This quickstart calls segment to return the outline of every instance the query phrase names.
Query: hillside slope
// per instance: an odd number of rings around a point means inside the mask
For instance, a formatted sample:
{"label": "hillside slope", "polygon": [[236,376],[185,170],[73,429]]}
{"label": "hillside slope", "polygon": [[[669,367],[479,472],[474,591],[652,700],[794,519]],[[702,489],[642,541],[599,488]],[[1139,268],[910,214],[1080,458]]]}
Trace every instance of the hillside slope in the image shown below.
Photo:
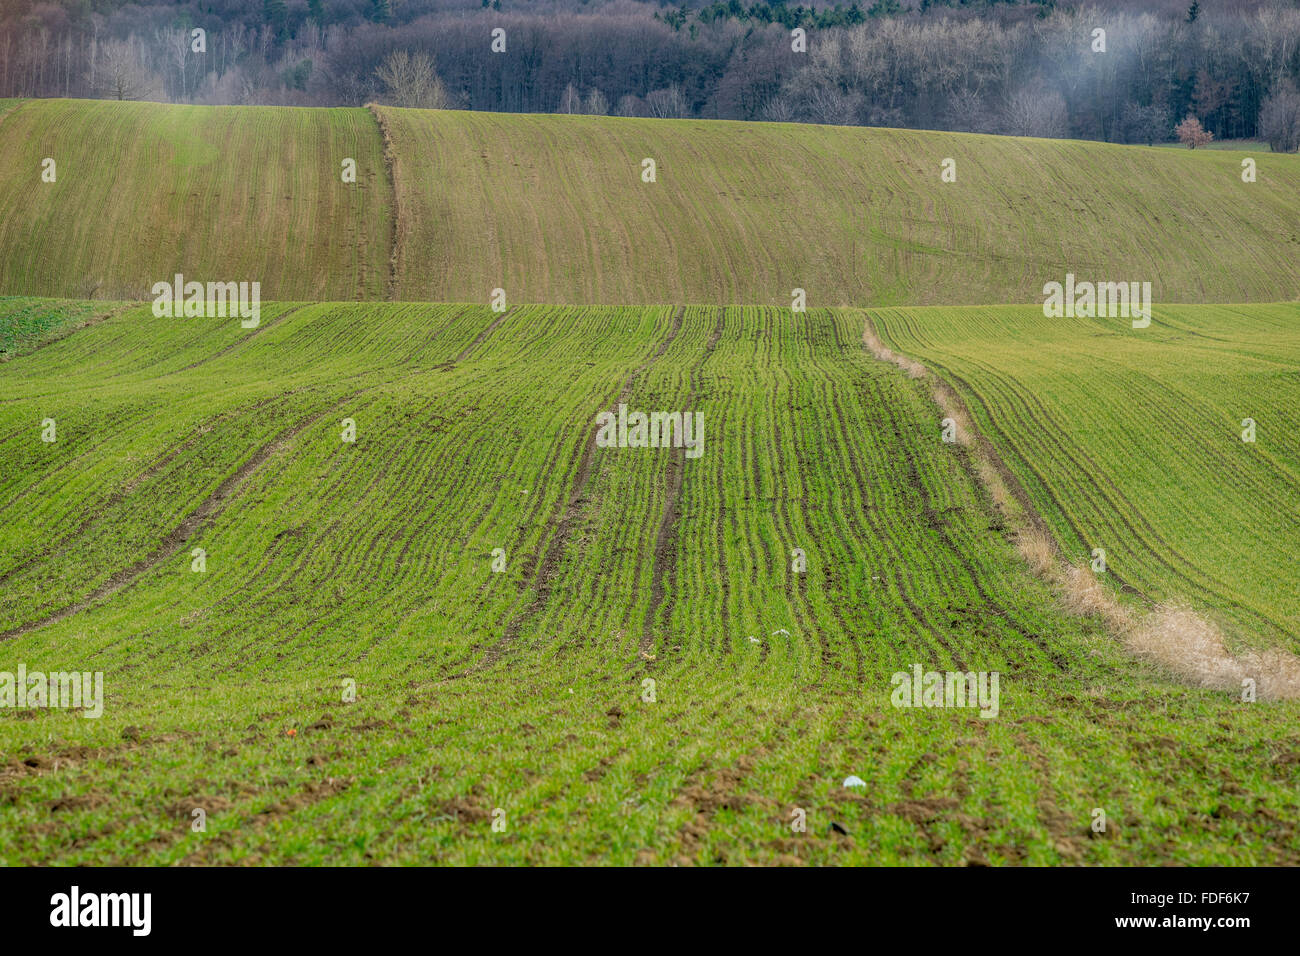
{"label": "hillside slope", "polygon": [[[861,313],[750,308],[519,308],[500,317],[483,306],[269,304],[254,333],[229,320],[160,320],[137,307],[0,366],[0,668],[102,670],[106,707],[99,721],[45,708],[0,712],[0,859],[9,862],[464,862],[1284,863],[1300,860],[1293,815],[1296,702],[1238,703],[1226,695],[1182,687],[1124,656],[1094,621],[1066,616],[1013,552],[957,447],[940,443],[927,391],[863,349]],[[984,721],[974,711],[891,707],[892,673],[914,667],[1001,672],[999,715]],[[703,413],[703,451],[594,447],[595,415],[624,401],[633,409]],[[1104,838],[1090,832],[1097,806],[1112,822]],[[42,419],[57,419],[57,441],[40,441]],[[849,773],[868,782],[864,791],[840,786]],[[194,809],[206,811],[206,832],[191,828]],[[806,552],[806,572],[792,567],[793,548]]]}
{"label": "hillside slope", "polygon": [[[0,294],[149,299],[152,285],[180,273],[193,281],[260,281],[262,297],[383,298],[387,290],[392,202],[376,120],[367,110],[176,106],[136,102],[42,100],[22,102],[0,120]],[[356,183],[342,182],[343,159],[356,160]],[[44,159],[54,159],[55,182],[42,181]]]}
{"label": "hillside slope", "polygon": [[[177,270],[195,279],[259,280],[265,298],[484,302],[499,287],[510,303],[639,304],[681,302],[790,305],[792,289],[803,288],[811,306],[1037,302],[1044,284],[1072,272],[1082,278],[1151,282],[1156,301],[1288,301],[1300,296],[1300,156],[1259,155],[1258,182],[1242,183],[1239,154],[917,131],[772,124],[432,111],[206,107],[91,101],[26,101],[0,120],[0,294],[138,298]],[[42,158],[57,159],[58,183],[40,182]],[[343,184],[340,163],[356,158],[359,182]],[[955,159],[957,182],[941,182],[941,162]],[[655,161],[655,183],[642,181],[644,159]]]}
{"label": "hillside slope", "polygon": [[1156,601],[1187,603],[1215,618],[1239,646],[1278,646],[1300,652],[1300,576],[1294,554],[1300,539],[1300,451],[1296,439],[1300,431],[1300,306],[1274,305],[1157,307],[1150,328],[1135,329],[1124,319],[1044,319],[1041,308],[1027,307],[872,310],[868,314],[887,346],[919,359],[960,392],[980,431],[992,441],[1073,563],[1088,566],[1093,548],[1105,549],[1108,568],[1102,578]]}
{"label": "hillside slope", "polygon": [[[750,123],[417,111],[379,108],[392,140],[400,207],[399,288],[401,297],[480,301],[495,287],[505,288],[512,302],[743,302],[790,306],[792,288],[805,288],[810,305],[1039,302],[1043,284],[1073,271],[1082,278],[1151,281],[1156,301],[1288,300],[1300,293],[1300,156],[1260,156],[1258,182],[1242,183],[1240,155],[922,131]],[[957,182],[940,182],[943,159],[955,159]],[[641,181],[644,158],[655,159],[656,183]]]}

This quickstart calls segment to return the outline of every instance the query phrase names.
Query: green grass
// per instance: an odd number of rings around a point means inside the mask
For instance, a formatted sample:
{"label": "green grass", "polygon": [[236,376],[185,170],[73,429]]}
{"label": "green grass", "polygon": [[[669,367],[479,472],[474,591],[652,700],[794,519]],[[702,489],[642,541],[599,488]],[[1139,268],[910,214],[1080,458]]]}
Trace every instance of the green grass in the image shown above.
{"label": "green grass", "polygon": [[[888,346],[918,359],[958,389],[985,434],[1023,485],[1072,562],[1086,565],[1093,547],[1106,549],[1109,582],[1130,584],[1153,600],[1183,602],[1213,616],[1239,645],[1277,645],[1300,652],[1300,591],[1297,587],[1295,548],[1300,539],[1300,409],[1300,305],[1157,306],[1150,328],[1134,329],[1128,319],[1047,319],[1039,307],[959,308],[876,310],[868,313]],[[1257,423],[1254,443],[1241,439],[1247,417]]]}
{"label": "green grass", "polygon": [[[365,110],[179,106],[111,101],[28,100],[0,119],[0,293],[129,299],[152,298],[151,287],[179,272],[192,281],[260,281],[262,297],[383,298],[387,286],[392,214],[391,193],[375,118]],[[343,159],[356,159],[357,182],[341,182]],[[55,159],[56,183],[42,182],[42,161]]]}
{"label": "green grass", "polygon": [[[55,710],[0,711],[0,859],[10,863],[743,863],[1294,863],[1300,860],[1293,801],[1300,747],[1296,702],[1251,703],[1178,685],[1125,656],[1095,621],[1066,616],[1015,555],[961,449],[940,443],[928,392],[862,349],[862,313],[748,308],[519,308],[500,318],[481,305],[269,304],[255,333],[228,319],[155,319],[147,307],[125,311],[0,367],[0,633],[40,622],[91,598],[90,606],[0,641],[0,668],[103,670],[106,714],[98,721]],[[892,708],[890,674],[917,665],[1001,672],[1001,714]],[[705,453],[592,448],[594,416],[623,399],[634,409],[703,411]],[[58,419],[58,442],[40,442],[42,418]],[[1111,821],[1104,837],[1089,830],[1098,806]],[[808,552],[807,574],[790,570],[794,547]],[[808,832],[791,832],[794,807],[807,810]],[[191,830],[192,808],[207,810],[207,832]],[[193,547],[206,549],[207,571],[191,572]],[[341,442],[342,419],[356,421],[357,442]],[[868,782],[863,792],[839,786],[849,773]],[[491,572],[496,547],[507,552],[506,571]],[[357,701],[342,701],[343,681],[357,681]]]}

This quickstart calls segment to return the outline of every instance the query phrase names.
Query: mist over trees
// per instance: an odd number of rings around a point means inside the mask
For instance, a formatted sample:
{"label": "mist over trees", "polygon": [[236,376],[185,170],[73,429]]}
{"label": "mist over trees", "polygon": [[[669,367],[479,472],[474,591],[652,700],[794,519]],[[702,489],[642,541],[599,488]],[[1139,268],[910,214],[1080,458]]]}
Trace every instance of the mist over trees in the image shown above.
{"label": "mist over trees", "polygon": [[[1082,5],[1048,0],[1008,3],[953,0],[867,0],[792,4],[779,0],[700,0],[674,6],[636,0],[206,0],[130,3],[119,0],[0,0],[0,96],[74,96],[219,104],[360,105],[369,101],[482,110],[746,119],[943,129],[1147,143],[1172,141],[1175,123],[1192,116],[1216,139],[1265,138],[1278,149],[1295,149],[1300,133],[1300,0]],[[1096,50],[1098,29],[1104,30],[1104,52]]]}

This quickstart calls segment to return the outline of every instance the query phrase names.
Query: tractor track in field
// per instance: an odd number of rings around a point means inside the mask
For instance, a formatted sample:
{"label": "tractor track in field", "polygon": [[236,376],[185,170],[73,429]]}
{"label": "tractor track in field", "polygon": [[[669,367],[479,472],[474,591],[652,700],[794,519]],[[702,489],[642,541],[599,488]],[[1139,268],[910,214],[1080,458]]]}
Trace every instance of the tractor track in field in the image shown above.
{"label": "tractor track in field", "polygon": [[[103,512],[116,507],[128,498],[141,484],[154,478],[170,463],[183,453],[193,448],[198,442],[197,435],[170,449],[159,457],[142,472],[128,480],[123,487],[114,492],[94,509],[95,513],[81,522],[76,529],[64,535],[52,543],[43,551],[0,573],[0,586],[54,552],[62,550],[87,531],[103,517]],[[302,388],[261,400],[248,408],[223,412],[201,423],[197,428],[198,434],[202,434],[219,424],[223,424],[242,412],[255,412],[270,403],[298,392]]]}
{"label": "tractor track in field", "polygon": [[[956,412],[955,417],[968,423],[967,431],[979,452],[983,455],[1019,506],[1028,525],[1048,542],[1059,557],[1064,558],[1064,552],[1047,522],[1018,478],[986,435],[976,427],[968,405],[956,388],[940,375],[947,377],[974,396],[990,422],[994,417],[990,409],[964,379],[945,367],[938,367],[938,371],[929,374],[945,411]],[[1039,476],[1050,505],[1060,514],[1076,540],[1086,542],[1087,538],[1061,503]],[[1122,591],[1135,595],[1150,606],[1157,602],[1109,568],[1107,572]],[[871,341],[883,343],[870,318],[866,315],[867,330],[863,338],[874,351]],[[1087,473],[1061,443],[1052,441],[1081,473]],[[1186,580],[1183,576],[1157,554],[1156,559],[1171,572]],[[995,433],[1006,439],[994,426]]]}
{"label": "tractor track in field", "polygon": [[[671,614],[671,606],[664,584],[665,573],[676,575],[676,557],[674,547],[678,522],[680,517],[680,495],[685,473],[686,460],[684,447],[674,448],[668,464],[668,485],[664,510],[655,540],[650,602],[646,610],[639,647],[641,655],[648,655],[654,648],[654,625],[659,608],[667,602],[667,609]],[[683,407],[683,415],[688,414],[699,397],[698,375],[714,352],[723,332],[726,310],[719,307],[716,327],[705,346],[703,354],[690,374],[691,387]]]}
{"label": "tractor track in field", "polygon": [[[452,359],[435,367],[442,370],[450,370],[459,362],[463,361],[497,329],[511,311],[507,310],[476,336],[470,344],[463,349]],[[304,570],[304,563],[299,555],[294,562],[265,593],[267,596],[289,592]],[[313,584],[317,590],[336,577],[343,558],[341,553],[335,551],[333,565],[323,577]],[[342,519],[334,519],[319,537],[326,540],[340,524]],[[362,498],[369,494],[383,476],[376,474],[362,494]],[[399,568],[404,560],[410,544],[409,537],[397,560]],[[377,538],[371,541],[362,563],[368,560],[378,542]],[[245,587],[249,587],[261,578],[261,572],[253,576]],[[362,389],[342,401],[347,401],[370,389]],[[232,596],[221,599],[218,604],[231,600]],[[222,632],[221,637],[229,636],[233,631]],[[295,529],[285,529],[292,533]]]}
{"label": "tractor track in field", "polygon": [[397,170],[397,157],[390,129],[377,104],[366,104],[367,109],[375,119],[382,140],[384,166],[387,173],[392,213],[390,227],[390,250],[386,283],[386,299],[397,301],[402,251],[401,240],[399,192]]}
{"label": "tractor track in field", "polygon": [[[975,586],[978,594],[988,607],[1004,620],[1008,620],[1006,608],[993,599],[983,588],[973,566],[951,538],[942,512],[937,510],[911,455],[906,458],[908,465],[906,484],[916,494],[920,508],[920,517],[928,528],[937,533],[941,550],[956,557]],[[964,657],[947,637],[945,630],[932,616],[931,611],[917,603],[908,586],[909,579],[902,566],[896,565],[892,570],[892,579],[899,595],[912,617],[923,631],[933,637],[943,649],[953,664],[963,671],[967,669]],[[903,431],[892,401],[882,400],[877,403],[890,430],[902,442]],[[840,339],[837,325],[833,325],[837,348],[848,347]],[[832,395],[832,401],[838,420],[844,421],[838,403]],[[1031,636],[1012,622],[1013,626],[1023,637]],[[861,480],[857,470],[856,462],[852,462],[855,474]]]}
{"label": "tractor track in field", "polygon": [[[1082,449],[1071,449],[1050,430],[1045,430],[1050,442],[1070,463],[1077,473],[1086,476],[1089,482],[1115,505],[1113,512],[1138,542],[1152,542],[1145,549],[1154,561],[1183,583],[1186,594],[1208,589],[1204,583],[1195,581],[1167,557],[1186,563],[1186,559],[1151,525]],[[1032,528],[1050,542],[1055,552],[1064,560],[1065,553],[1046,521],[1022,485],[986,436],[975,428],[968,406],[957,389],[935,374],[935,386],[946,403],[968,422],[978,448],[994,468],[1008,490],[1016,499]],[[1061,516],[1073,537],[1082,544],[1088,538],[1037,470],[1025,462],[1037,477],[1051,509]],[[1151,609],[1161,603],[1108,566],[1106,573],[1116,582],[1118,590],[1136,597]],[[1278,624],[1257,610],[1249,607],[1215,589],[1213,593],[1225,604],[1246,614],[1269,630],[1278,629]],[[993,411],[965,379],[948,369],[940,367],[939,372],[975,398],[990,423],[994,420]],[[1033,396],[1024,394],[1023,399],[1037,406],[1040,416],[1047,413]],[[1004,441],[1011,444],[1001,430],[993,425],[994,432]]]}
{"label": "tractor track in field", "polygon": [[[975,425],[975,420],[964,400],[954,387],[938,375],[926,368],[925,372],[934,388],[941,409],[958,420],[967,423],[965,430],[976,448],[985,458],[1021,510],[1024,520],[1032,530],[1042,536],[1059,556],[1064,556],[1049,526],[1037,509],[1031,497],[988,438]],[[881,361],[891,361],[881,357],[881,350],[887,350],[869,314],[863,312],[864,325],[863,343]],[[1086,539],[1054,497],[1048,492],[1049,498],[1068,524],[1073,534],[1082,542]],[[1116,575],[1112,575],[1120,587],[1150,602],[1148,597]],[[984,482],[971,467],[969,456],[961,456],[965,468],[979,487],[984,487]],[[963,387],[969,389],[965,382],[945,369],[943,374],[950,375]],[[915,360],[899,356],[908,362]]]}
{"label": "tractor track in field", "polygon": [[[970,425],[966,430],[980,452],[984,454],[1023,512],[1024,518],[1031,528],[1048,539],[1059,552],[1059,548],[1045,519],[1041,516],[1028,493],[986,436],[973,425],[975,421],[963,399],[954,388],[936,374],[929,373],[936,391],[942,396],[944,411],[954,411]],[[878,356],[878,349],[885,348],[870,316],[864,313],[865,326],[863,340],[870,351]],[[1086,540],[1070,520],[1069,515],[1064,516],[1073,533],[1082,541]],[[965,383],[953,376],[958,381],[965,387]]]}
{"label": "tractor track in field", "polygon": [[283,431],[275,438],[258,449],[248,460],[226,479],[150,553],[127,568],[118,571],[86,597],[38,619],[0,633],[0,642],[20,637],[46,626],[56,623],[92,607],[127,587],[147,572],[177,553],[189,539],[209,521],[221,515],[228,499],[236,493],[248,477],[288,442],[334,409],[355,397],[360,391],[350,394]]}
{"label": "tractor track in field", "polygon": [[[959,671],[967,669],[962,655],[948,638],[944,630],[933,620],[929,611],[918,604],[907,585],[910,580],[901,561],[892,567],[892,578],[896,589],[910,615],[922,630],[932,635]],[[954,554],[958,554],[944,531],[938,512],[933,509],[930,497],[918,470],[913,456],[909,454],[905,458],[907,465],[906,485],[919,498],[920,518],[925,519],[926,527],[939,532],[942,544]],[[882,400],[879,405],[889,428],[902,442],[902,433],[898,419],[894,415],[891,402]],[[844,421],[837,402],[832,399],[838,419]],[[856,461],[853,468],[857,474]]]}
{"label": "tractor track in field", "polygon": [[[0,633],[0,640],[6,640],[77,613],[120,590],[151,567],[173,555],[195,528],[184,523],[167,535],[162,546],[128,569],[119,572],[87,598],[43,616],[29,624]],[[198,436],[193,436],[155,459],[144,471],[130,479],[96,508],[96,515],[86,518],[80,525],[43,551],[0,573],[0,584],[4,584],[86,533],[102,516],[102,512],[121,504],[142,484],[156,477],[168,465],[198,442]],[[301,392],[304,388],[296,388],[259,401],[247,409],[226,411],[200,423],[197,427],[201,433],[233,419],[242,412],[254,412],[271,403]],[[509,314],[508,310],[478,334],[454,359],[440,367],[449,368],[462,361],[494,331]],[[194,368],[240,346],[254,336],[246,336],[217,353],[187,367]],[[305,303],[287,310],[257,331],[269,328],[311,303]],[[184,528],[189,528],[180,542],[169,548],[171,541]],[[361,389],[340,400],[339,404],[350,400],[368,389]],[[293,438],[293,434],[283,434],[271,444]],[[219,496],[230,487],[224,484],[213,495]],[[309,426],[314,420],[301,424],[300,430]],[[232,480],[247,473],[240,471]],[[264,457],[250,465],[260,464]]]}
{"label": "tractor track in field", "polygon": [[[823,628],[816,627],[823,663],[829,666],[847,665],[848,660],[840,648],[832,646]],[[832,382],[833,371],[819,359],[818,339],[811,324],[807,328],[809,352],[809,368],[825,376],[823,381]],[[848,640],[848,646],[851,654],[856,682],[860,685],[865,680],[862,647],[858,640]],[[839,601],[829,601],[828,606],[840,629],[840,633],[847,636],[858,631],[847,622]],[[807,571],[800,573],[790,571],[799,581],[799,591],[810,616],[815,620],[816,615],[807,600]],[[823,562],[821,571],[824,583],[828,587],[838,582],[833,562]],[[807,474],[801,463],[797,469],[802,493],[802,502],[808,502],[812,499],[807,482]],[[850,455],[845,455],[847,465],[860,484],[861,478],[857,461]],[[843,352],[837,329],[833,324],[830,329],[837,355]],[[849,511],[844,516],[851,528],[862,529],[853,512]],[[831,405],[836,408],[834,395],[828,387],[826,397]],[[839,527],[828,512],[827,519],[838,531]],[[830,443],[835,435],[828,429],[826,440]]]}
{"label": "tractor track in field", "polygon": [[35,100],[21,99],[6,107],[0,108],[0,128],[2,128],[6,120],[26,105]]}
{"label": "tractor track in field", "polygon": [[[507,309],[485,328],[464,348],[453,358],[432,368],[447,372],[464,360],[498,328],[510,313],[512,309]],[[263,594],[270,596],[289,592],[305,570],[305,564],[300,554],[294,561]],[[312,584],[317,591],[336,578],[344,561],[343,551],[334,550],[332,563],[327,573]],[[390,542],[397,540],[390,534],[381,533],[389,526],[385,526],[369,543],[364,555],[358,560],[362,566],[369,562],[381,539],[387,537]],[[396,563],[399,570],[405,561],[412,539],[408,537],[396,559]],[[384,475],[376,474],[359,497],[363,500],[372,492]],[[341,523],[341,519],[335,519],[318,538],[325,540]],[[378,386],[369,386],[355,392],[341,400],[339,404],[350,400]],[[238,629],[223,631],[220,637],[227,637]],[[272,647],[279,647],[290,639],[286,638],[275,643]],[[424,370],[417,369],[407,377],[424,374]],[[260,571],[250,581],[246,587],[261,578]],[[323,626],[320,620],[314,620],[311,626],[315,628]],[[301,530],[287,529],[284,533],[301,533]],[[399,519],[396,524],[405,527],[405,519]],[[428,403],[424,409],[434,407],[434,403]],[[385,555],[393,549],[391,542]],[[219,604],[229,600],[227,595]],[[459,311],[457,318],[465,313]],[[369,372],[358,373],[364,376]]]}
{"label": "tractor track in field", "polygon": [[[1117,642],[1135,656],[1155,661],[1177,679],[1190,680],[1195,686],[1236,686],[1240,674],[1265,670],[1264,679],[1281,687],[1269,696],[1294,697],[1300,694],[1300,660],[1281,651],[1262,657],[1252,650],[1240,658],[1228,652],[1215,624],[1194,611],[1180,619],[1178,613],[1106,569],[1121,590],[1134,595],[1145,605],[1145,612],[1136,618],[1111,590],[1096,584],[1080,584],[1077,575],[1088,573],[1071,563],[1027,492],[993,446],[992,441],[977,428],[966,404],[954,386],[912,358],[893,352],[885,346],[869,313],[863,310],[863,343],[878,359],[898,365],[933,386],[932,398],[945,413],[958,420],[992,475],[980,473],[970,453],[960,456],[978,484],[996,498],[995,486],[1018,503],[1021,513],[1011,524],[1022,523],[1010,533],[1034,575],[1054,587],[1069,614],[1099,616]],[[1047,499],[1079,541],[1087,541],[1060,502],[1044,484]],[[989,408],[967,382],[941,366],[935,366],[972,394],[992,421]],[[1040,540],[1052,557],[1042,566],[1030,555],[1034,537]],[[1078,461],[1059,440],[1052,441],[1077,469]],[[1161,564],[1189,585],[1191,581],[1157,555]],[[1151,532],[1158,545],[1178,554],[1155,531]],[[1190,643],[1205,661],[1188,654],[1184,643]],[[1091,589],[1100,588],[1105,597],[1098,604]],[[1178,637],[1170,638],[1170,627]],[[1127,527],[1137,530],[1126,518]],[[1258,612],[1254,617],[1267,622]]]}
{"label": "tractor track in field", "polygon": [[[1152,525],[1114,482],[1083,448],[1069,445],[1052,429],[1042,429],[1046,440],[1104,497],[1116,519],[1121,522],[1133,540],[1140,543],[1153,561],[1168,571],[1176,580],[1181,581],[1185,592],[1210,591],[1223,604],[1243,613],[1270,631],[1286,631],[1278,623],[1227,594],[1223,589],[1225,584],[1189,561]],[[1052,510],[1061,515],[1077,540],[1086,547],[1086,538],[1038,471],[1025,461],[1037,477]],[[1050,421],[1050,415],[1036,396],[1017,388],[1014,380],[998,375],[1027,406],[1029,421]],[[978,401],[988,420],[993,421],[992,410],[966,380],[945,368],[939,370]],[[1122,591],[1136,596],[1151,607],[1158,603],[1155,599],[1108,568],[1107,573],[1113,576]],[[962,401],[953,388],[943,385],[955,403]],[[1011,445],[1003,431],[994,427],[994,432]],[[1222,468],[1230,473],[1231,463],[1220,459]],[[1197,582],[1185,568],[1205,579]],[[966,406],[961,404],[962,412],[968,414]]]}
{"label": "tractor track in field", "polygon": [[[555,528],[541,560],[537,564],[532,585],[533,600],[509,621],[501,637],[488,648],[482,660],[457,674],[451,675],[453,679],[467,677],[493,666],[501,659],[506,648],[514,642],[524,625],[539,613],[545,606],[570,536],[585,507],[585,493],[595,455],[597,427],[592,423],[588,439],[584,441],[571,486],[561,514],[552,520]],[[679,306],[675,311],[671,331],[652,354],[627,377],[611,403],[616,410],[618,404],[627,400],[636,381],[642,373],[662,357],[679,334],[683,323],[685,307]]]}
{"label": "tractor track in field", "polygon": [[[909,484],[921,498],[922,516],[937,534],[946,550],[954,556],[961,565],[984,605],[1005,622],[1023,639],[1038,646],[1041,652],[1062,671],[1068,670],[1068,660],[1057,650],[1053,649],[1047,640],[1022,625],[1007,606],[1003,605],[984,585],[982,576],[968,556],[967,549],[959,547],[949,530],[947,521],[943,520],[943,513],[935,509],[933,501],[922,480],[914,460],[909,456],[907,460]],[[965,460],[964,449],[959,444],[958,448],[963,460],[963,468],[970,477],[975,488],[981,488],[977,473],[970,462]],[[900,424],[890,403],[882,403],[882,408],[889,417],[890,423],[897,431]],[[953,658],[961,670],[967,669],[961,656],[957,655]]]}
{"label": "tractor track in field", "polygon": [[[74,457],[55,464],[52,470],[42,474],[31,483],[16,489],[0,507],[0,520],[8,519],[6,513],[31,496],[41,494],[41,483],[60,480],[66,472],[75,472],[85,459],[93,460],[94,454],[112,446],[114,433],[126,423],[131,421],[132,409],[119,407],[112,410],[109,416],[87,431],[88,446],[78,451]],[[17,436],[5,436],[8,441]]]}
{"label": "tractor track in field", "polygon": [[302,303],[282,311],[265,324],[260,323],[251,333],[232,342],[213,354],[198,360],[170,374],[176,374],[194,369],[221,358],[245,345],[265,332],[277,326],[294,314],[307,307],[310,303]]}
{"label": "tractor track in field", "polygon": [[[896,562],[892,568],[892,579],[896,592],[918,629],[919,634],[933,638],[954,663],[961,663],[962,657],[954,648],[943,630],[932,618],[929,611],[914,599],[909,583],[912,579],[904,562]],[[891,538],[889,531],[873,517],[872,509],[865,506],[868,499],[869,488],[858,462],[851,453],[852,443],[847,420],[835,395],[832,391],[828,396],[834,413],[833,420],[839,429],[846,460],[855,482],[857,501],[874,536],[885,541]],[[924,517],[938,517],[930,506],[930,500],[914,464],[908,476],[908,487],[919,497]],[[891,410],[893,403],[878,393],[871,404],[879,406],[887,416],[887,422],[897,440],[903,442],[903,434],[897,418]],[[831,323],[837,351],[850,347],[840,337],[837,323]],[[858,537],[864,537],[861,525],[850,511],[845,515]],[[861,681],[861,650],[857,642],[853,642],[854,653],[858,658],[859,681]]]}
{"label": "tractor track in field", "polygon": [[505,320],[511,314],[515,307],[511,305],[476,336],[476,338],[450,361],[441,367],[448,368],[466,360],[480,344],[488,338]]}

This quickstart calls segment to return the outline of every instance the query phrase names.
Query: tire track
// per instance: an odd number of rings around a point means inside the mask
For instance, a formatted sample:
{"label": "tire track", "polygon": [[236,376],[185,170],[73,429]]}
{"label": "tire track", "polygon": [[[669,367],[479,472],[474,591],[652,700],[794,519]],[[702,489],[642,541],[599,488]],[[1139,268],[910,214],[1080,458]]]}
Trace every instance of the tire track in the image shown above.
{"label": "tire track", "polygon": [[[965,571],[979,598],[990,611],[1000,617],[1023,639],[1038,646],[1039,650],[1063,672],[1069,669],[1069,662],[1059,651],[1052,648],[1048,641],[1020,623],[1013,609],[1002,603],[984,586],[983,577],[968,555],[968,550],[959,547],[926,488],[912,456],[907,456],[908,481],[921,497],[922,514],[937,533],[944,548],[955,557]],[[963,469],[969,476],[975,488],[982,487],[977,475],[962,446],[958,445],[957,450]],[[899,423],[891,403],[882,402],[881,406],[895,432],[899,432]],[[953,658],[961,671],[968,669],[959,654]]]}
{"label": "tire track", "polygon": [[229,344],[217,352],[190,364],[169,374],[176,374],[194,369],[221,358],[233,351],[240,348],[263,333],[279,325],[285,320],[311,303],[302,303],[281,312],[267,323],[259,325],[251,334],[244,336]]}
{"label": "tire track", "polygon": [[[1275,678],[1281,687],[1269,696],[1294,697],[1300,684],[1300,662],[1281,652],[1265,660],[1253,651],[1240,659],[1227,652],[1214,624],[1192,611],[1182,616],[1166,613],[1149,596],[1114,575],[1121,588],[1136,594],[1148,607],[1139,619],[1107,588],[1094,584],[1105,596],[1099,603],[1092,590],[1082,589],[1075,575],[1088,573],[1068,561],[1025,491],[984,434],[977,429],[962,398],[953,387],[912,360],[886,349],[868,312],[863,312],[863,341],[878,359],[914,369],[912,377],[923,377],[934,383],[934,399],[945,412],[965,420],[965,430],[993,474],[975,476],[992,490],[996,484],[1021,507],[1015,521],[1023,526],[1012,536],[1019,538],[1024,531],[1041,539],[1051,555],[1052,567],[1040,567],[1021,541],[1021,552],[1036,576],[1054,586],[1071,615],[1099,614],[1114,637],[1133,654],[1159,662],[1172,675],[1206,687],[1237,688],[1239,674],[1263,669],[1270,686]],[[1078,534],[1072,519],[1049,492],[1048,500],[1061,514],[1073,533]],[[1188,640],[1201,649],[1204,661],[1186,657],[1184,644]],[[989,410],[977,392],[970,392],[987,414]],[[1170,640],[1171,627],[1179,638]],[[967,390],[971,386],[953,376]]]}
{"label": "tire track", "polygon": [[271,402],[296,393],[302,389],[295,389],[287,393],[259,401],[249,408],[228,410],[206,420],[196,427],[196,435],[166,451],[142,472],[127,481],[124,486],[111,494],[101,503],[94,507],[94,513],[83,520],[77,528],[54,541],[45,550],[0,573],[0,587],[54,552],[62,551],[104,517],[104,512],[117,507],[133,493],[140,485],[155,478],[166,466],[182,454],[193,449],[197,445],[202,434],[242,413],[258,411]]}
{"label": "tire track", "polygon": [[[595,439],[598,428],[593,424],[590,428],[589,439],[584,442],[568,497],[562,513],[554,520],[555,531],[537,567],[531,589],[534,594],[533,600],[508,623],[502,636],[489,647],[482,661],[455,676],[466,677],[490,667],[500,660],[506,648],[514,642],[522,628],[543,609],[548,599],[570,536],[584,509],[586,486],[589,480],[596,446]],[[614,407],[627,400],[637,379],[666,352],[681,330],[685,308],[680,306],[675,310],[673,326],[669,334],[652,355],[630,374],[611,403]]]}
{"label": "tire track", "polygon": [[511,314],[515,307],[511,306],[504,311],[491,323],[464,349],[454,358],[439,368],[449,368],[461,362],[465,361],[474,350],[504,322],[507,317]]}
{"label": "tire track", "polygon": [[327,414],[359,394],[354,392],[283,431],[275,438],[263,446],[246,462],[227,478],[148,555],[129,567],[119,571],[83,599],[49,614],[42,618],[0,633],[0,642],[17,638],[86,610],[124,589],[150,570],[177,553],[190,538],[211,519],[219,517],[224,510],[228,499],[238,491],[248,477],[285,444]]}
{"label": "tire track", "polygon": [[[641,654],[649,654],[654,646],[654,623],[660,606],[665,604],[667,596],[663,581],[666,572],[676,576],[676,557],[673,548],[680,511],[680,496],[685,470],[685,447],[677,447],[668,464],[668,484],[665,507],[655,541],[650,603],[646,611],[639,648]],[[698,363],[691,373],[691,388],[684,405],[684,416],[699,398],[698,375],[714,352],[723,330],[726,312],[725,308],[718,308],[717,324]],[[671,601],[667,601],[667,612],[671,616]]]}
{"label": "tire track", "polygon": [[[1110,505],[1110,516],[1123,525],[1122,537],[1138,543],[1151,560],[1182,582],[1187,593],[1210,591],[1225,605],[1246,615],[1269,630],[1286,631],[1259,611],[1229,596],[1221,590],[1225,585],[1192,564],[1153,528],[1141,513],[1083,450],[1066,442],[1054,428],[1038,428],[1043,443],[1070,462],[1073,472]],[[1024,511],[1032,527],[1048,540],[1057,554],[1064,559],[1065,552],[1027,492],[994,449],[992,442],[973,428],[975,440]],[[1088,537],[1040,472],[1020,450],[1016,455],[1038,481],[1050,509],[1059,516],[1075,539],[1086,548]],[[936,369],[974,397],[989,423],[994,421],[993,411],[987,402],[965,379],[938,363],[934,363]],[[1109,567],[1106,572],[1116,583],[1118,590],[1133,595],[1150,608],[1160,602]],[[946,401],[971,423],[975,421],[959,392],[940,379],[935,385]],[[1003,381],[1003,385],[1025,405],[1024,415],[1033,423],[1038,421],[1030,402],[1037,406],[1045,421],[1052,421],[1038,401]],[[1001,427],[990,425],[991,432],[1009,447],[1016,450],[1016,444]],[[1172,561],[1180,562],[1205,577],[1205,581],[1197,581]],[[1001,376],[989,369],[989,374],[1001,381]]]}

